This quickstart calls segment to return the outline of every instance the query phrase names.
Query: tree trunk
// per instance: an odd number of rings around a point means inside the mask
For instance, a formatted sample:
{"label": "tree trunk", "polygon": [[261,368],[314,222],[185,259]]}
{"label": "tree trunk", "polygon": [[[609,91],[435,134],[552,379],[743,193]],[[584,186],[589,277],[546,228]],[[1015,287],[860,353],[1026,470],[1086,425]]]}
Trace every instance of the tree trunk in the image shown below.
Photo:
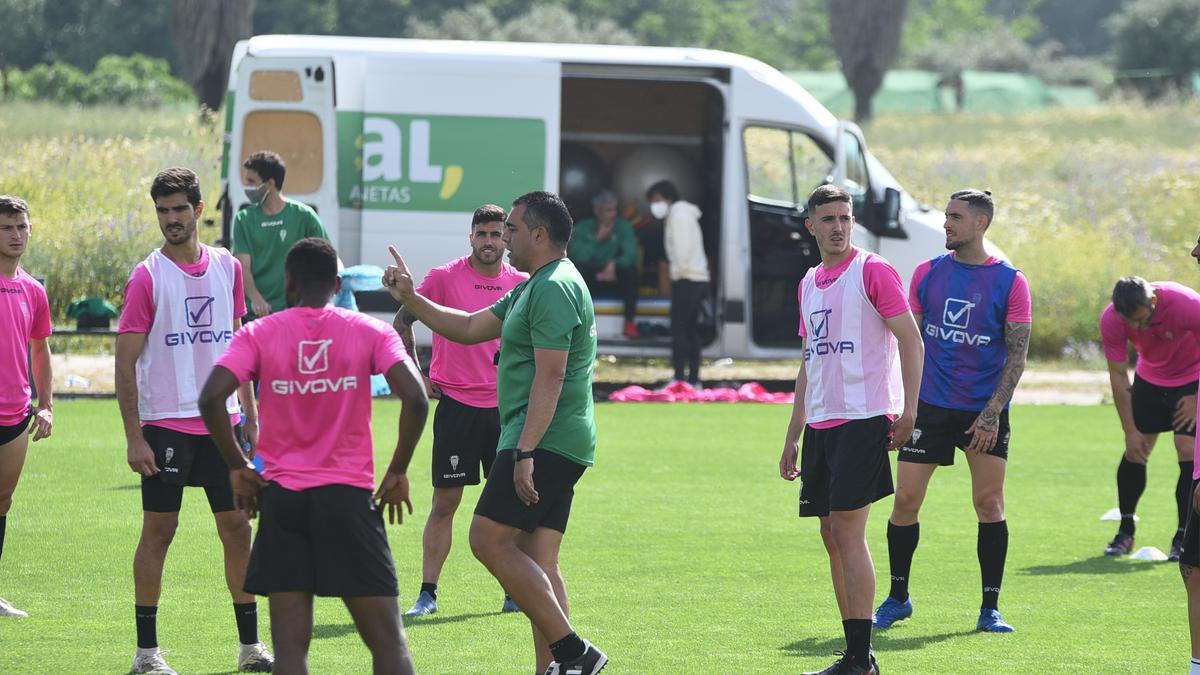
{"label": "tree trunk", "polygon": [[201,104],[214,111],[220,109],[227,87],[227,79],[234,45],[237,41],[251,36],[254,0],[174,0],[170,23],[170,31],[176,46],[185,79],[190,83]]}
{"label": "tree trunk", "polygon": [[855,97],[855,121],[862,123],[869,121],[872,113],[871,100],[880,88],[885,74],[897,59],[908,0],[826,0],[834,47],[847,82]]}

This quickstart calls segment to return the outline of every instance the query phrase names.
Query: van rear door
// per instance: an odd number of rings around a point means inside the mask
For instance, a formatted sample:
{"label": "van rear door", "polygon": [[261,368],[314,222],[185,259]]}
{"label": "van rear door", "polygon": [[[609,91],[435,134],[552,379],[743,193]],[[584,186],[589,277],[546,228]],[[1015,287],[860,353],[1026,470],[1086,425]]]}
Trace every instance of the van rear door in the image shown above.
{"label": "van rear door", "polygon": [[338,223],[334,73],[332,58],[326,57],[258,58],[248,55],[239,64],[230,154],[233,163],[229,168],[229,197],[235,211],[247,205],[240,167],[248,155],[261,150],[275,151],[283,158],[287,169],[283,190],[287,197],[310,205],[318,214],[336,247],[338,240]]}

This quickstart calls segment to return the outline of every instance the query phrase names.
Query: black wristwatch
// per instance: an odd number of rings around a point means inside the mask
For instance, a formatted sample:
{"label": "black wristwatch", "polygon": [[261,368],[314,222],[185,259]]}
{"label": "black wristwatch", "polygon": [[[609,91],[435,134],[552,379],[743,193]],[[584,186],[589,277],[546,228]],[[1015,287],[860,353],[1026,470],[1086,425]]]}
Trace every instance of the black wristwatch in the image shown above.
{"label": "black wristwatch", "polygon": [[533,459],[534,455],[534,451],[522,451],[518,449],[515,452],[515,461],[519,462],[520,461],[528,459]]}

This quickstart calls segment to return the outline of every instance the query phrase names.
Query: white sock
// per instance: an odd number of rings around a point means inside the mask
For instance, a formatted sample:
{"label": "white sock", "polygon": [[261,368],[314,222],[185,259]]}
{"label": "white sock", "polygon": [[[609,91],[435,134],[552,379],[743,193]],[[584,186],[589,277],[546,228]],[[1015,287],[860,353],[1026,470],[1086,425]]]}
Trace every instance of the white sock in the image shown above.
{"label": "white sock", "polygon": [[1190,664],[1189,675],[1200,675],[1200,659],[1192,658]]}
{"label": "white sock", "polygon": [[161,647],[146,648],[142,648],[138,647],[136,651],[136,656],[141,657],[139,656],[151,655],[159,652]]}

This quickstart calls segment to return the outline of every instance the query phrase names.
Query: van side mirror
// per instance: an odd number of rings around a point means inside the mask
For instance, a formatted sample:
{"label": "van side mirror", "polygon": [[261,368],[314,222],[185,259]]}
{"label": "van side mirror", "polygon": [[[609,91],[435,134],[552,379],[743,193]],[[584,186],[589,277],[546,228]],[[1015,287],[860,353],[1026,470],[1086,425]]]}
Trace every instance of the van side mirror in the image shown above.
{"label": "van side mirror", "polygon": [[889,187],[885,189],[883,203],[883,223],[886,230],[893,231],[900,229],[899,219],[901,199],[900,191],[895,188]]}

